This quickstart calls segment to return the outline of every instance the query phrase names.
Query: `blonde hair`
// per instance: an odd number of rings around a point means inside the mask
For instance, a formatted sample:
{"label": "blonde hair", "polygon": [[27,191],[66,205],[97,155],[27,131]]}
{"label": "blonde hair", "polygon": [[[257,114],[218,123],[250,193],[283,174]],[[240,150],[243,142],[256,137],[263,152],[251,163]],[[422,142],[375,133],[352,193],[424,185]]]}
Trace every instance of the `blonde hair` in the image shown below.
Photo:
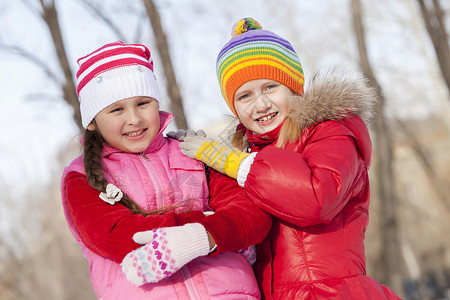
{"label": "blonde hair", "polygon": [[243,131],[239,130],[237,130],[232,136],[230,140],[232,146],[243,151],[245,146],[244,143],[244,137],[245,135]]}
{"label": "blonde hair", "polygon": [[[108,183],[103,173],[102,159],[103,139],[97,130],[91,131],[86,129],[84,135],[84,166],[87,178],[89,183],[92,187],[100,192],[106,192],[106,187]],[[134,214],[140,214],[144,216],[161,214],[172,211],[182,206],[180,203],[159,208],[151,211],[146,211],[124,193],[123,197],[120,201],[120,203],[129,209]],[[186,208],[182,213],[189,212],[190,208]],[[189,203],[189,200],[184,201]]]}
{"label": "blonde hair", "polygon": [[288,142],[292,143],[295,142],[300,139],[301,135],[301,131],[299,126],[292,118],[288,116],[285,120],[283,125],[280,131],[277,142],[276,147],[280,148],[284,148]]}

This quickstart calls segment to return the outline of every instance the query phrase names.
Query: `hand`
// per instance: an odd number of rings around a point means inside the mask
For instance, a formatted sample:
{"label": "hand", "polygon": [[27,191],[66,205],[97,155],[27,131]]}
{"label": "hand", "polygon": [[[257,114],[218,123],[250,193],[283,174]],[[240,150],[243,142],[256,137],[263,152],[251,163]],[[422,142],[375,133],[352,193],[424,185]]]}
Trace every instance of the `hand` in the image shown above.
{"label": "hand", "polygon": [[208,255],[210,248],[208,236],[204,227],[198,223],[190,223],[182,226],[159,228],[148,231],[139,232],[134,235],[133,240],[137,243],[145,245],[127,254],[121,263],[123,271],[130,282],[140,286],[146,283],[155,283],[165,278],[170,276],[189,262],[198,257]]}
{"label": "hand", "polygon": [[197,136],[195,137],[186,137],[183,142],[180,143],[181,152],[187,156],[203,162],[210,167],[235,179],[236,179],[239,167],[241,161],[249,155],[249,154],[234,148],[219,144],[210,138]]}
{"label": "hand", "polygon": [[179,141],[183,141],[185,138],[186,137],[198,136],[201,137],[206,137],[206,133],[201,129],[195,131],[191,129],[186,130],[180,129],[177,131],[171,131],[167,133],[167,137],[175,139]]}

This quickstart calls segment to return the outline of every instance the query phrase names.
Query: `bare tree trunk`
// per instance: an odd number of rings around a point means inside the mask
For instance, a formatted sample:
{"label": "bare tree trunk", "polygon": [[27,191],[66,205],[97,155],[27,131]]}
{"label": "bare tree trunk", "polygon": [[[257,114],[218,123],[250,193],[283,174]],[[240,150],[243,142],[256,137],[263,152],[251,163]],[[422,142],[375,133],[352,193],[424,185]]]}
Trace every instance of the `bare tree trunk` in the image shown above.
{"label": "bare tree trunk", "polygon": [[379,116],[376,122],[375,129],[376,163],[377,185],[380,204],[380,220],[381,226],[380,231],[382,243],[381,258],[382,277],[380,281],[386,283],[394,290],[398,292],[402,291],[401,276],[401,262],[400,257],[398,231],[397,200],[394,182],[395,182],[394,173],[392,168],[393,164],[392,140],[391,133],[384,117],[384,104],[385,100],[382,94],[382,90],[373,73],[367,54],[364,29],[362,21],[360,4],[359,0],[352,0],[351,2],[355,34],[357,39],[360,57],[360,64],[363,72],[371,81],[378,91],[381,98],[378,110]]}
{"label": "bare tree trunk", "polygon": [[63,93],[65,101],[72,107],[74,112],[73,117],[79,129],[82,130],[81,119],[81,114],[79,108],[79,102],[77,98],[74,80],[69,65],[63,42],[56,9],[53,1],[48,1],[40,0],[41,5],[43,10],[42,17],[47,25],[51,35],[57,55],[59,63],[64,74],[65,80],[63,87]]}
{"label": "bare tree trunk", "polygon": [[187,129],[187,122],[185,117],[181,95],[172,64],[169,52],[169,46],[160,21],[160,16],[152,0],[143,0],[146,10],[149,19],[155,36],[159,55],[161,57],[167,82],[167,86],[166,86],[168,94],[171,100],[171,109],[174,114],[177,127],[183,129]]}
{"label": "bare tree trunk", "polygon": [[447,87],[450,93],[450,52],[449,48],[448,35],[446,29],[444,18],[444,13],[440,4],[439,0],[435,0],[431,1],[431,8],[429,8],[425,5],[424,0],[418,0],[418,1],[425,25],[428,32],[436,53],[442,75],[446,83]]}

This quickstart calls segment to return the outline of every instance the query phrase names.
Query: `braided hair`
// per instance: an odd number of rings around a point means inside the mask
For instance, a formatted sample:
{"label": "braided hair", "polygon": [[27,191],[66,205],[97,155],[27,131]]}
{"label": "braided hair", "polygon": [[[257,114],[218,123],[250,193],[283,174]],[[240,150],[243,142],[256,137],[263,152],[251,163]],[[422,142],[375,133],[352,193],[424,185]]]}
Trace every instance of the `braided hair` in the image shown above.
{"label": "braided hair", "polygon": [[[100,192],[106,192],[106,188],[108,183],[103,173],[102,157],[103,143],[103,139],[98,131],[99,130],[85,130],[84,137],[84,166],[88,182],[91,186]],[[174,210],[180,206],[179,204],[171,205],[160,208],[150,211],[146,211],[133,200],[124,194],[119,203],[123,205],[129,209],[134,214],[140,214],[145,216],[149,215],[162,214]]]}
{"label": "braided hair", "polygon": [[[108,183],[103,173],[103,168],[101,160],[102,156],[103,144],[103,140],[100,134],[97,130],[92,131],[90,130],[86,130],[84,136],[84,165],[87,178],[90,185],[97,190],[101,192],[106,192],[106,188]],[[124,194],[120,202],[122,204],[129,209],[135,214],[139,214],[146,215],[146,211],[140,207],[137,203]]]}

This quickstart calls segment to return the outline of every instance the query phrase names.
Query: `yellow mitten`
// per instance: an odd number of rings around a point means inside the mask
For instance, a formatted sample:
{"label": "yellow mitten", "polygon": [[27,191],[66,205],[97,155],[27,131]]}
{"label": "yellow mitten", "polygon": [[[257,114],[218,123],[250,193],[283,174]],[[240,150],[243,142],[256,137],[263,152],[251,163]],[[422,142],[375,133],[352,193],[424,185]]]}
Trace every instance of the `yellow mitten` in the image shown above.
{"label": "yellow mitten", "polygon": [[210,167],[235,179],[237,178],[238,169],[241,161],[249,155],[249,154],[232,147],[219,144],[210,138],[206,137],[194,136],[196,137],[186,137],[183,142],[180,143],[181,152],[187,156],[203,162]]}

